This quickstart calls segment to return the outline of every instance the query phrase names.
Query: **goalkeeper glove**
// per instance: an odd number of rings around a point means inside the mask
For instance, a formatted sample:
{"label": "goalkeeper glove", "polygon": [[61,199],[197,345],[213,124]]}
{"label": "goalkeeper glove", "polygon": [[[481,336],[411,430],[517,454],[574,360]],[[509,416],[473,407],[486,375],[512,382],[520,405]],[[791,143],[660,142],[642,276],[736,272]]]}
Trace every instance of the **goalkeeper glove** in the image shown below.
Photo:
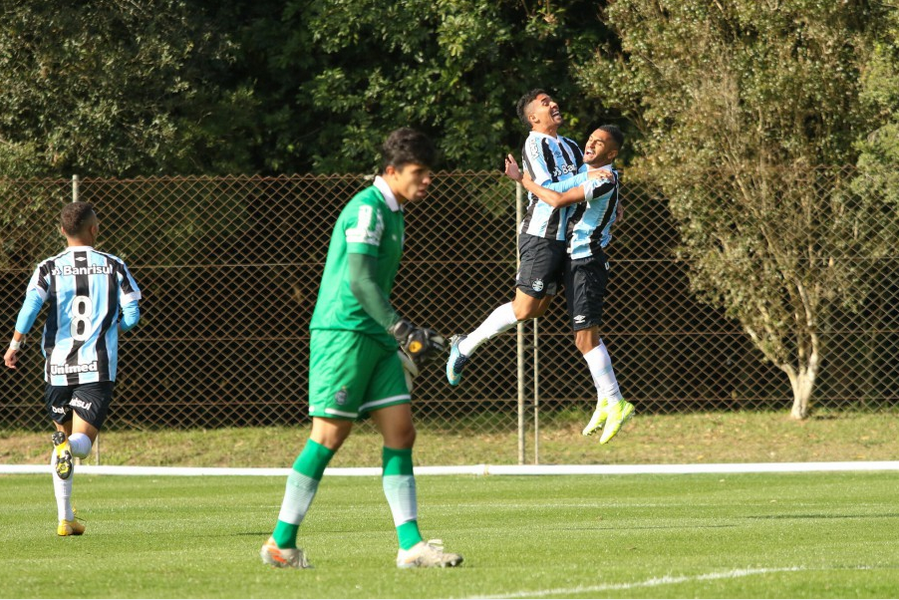
{"label": "goalkeeper glove", "polygon": [[432,329],[417,327],[405,319],[401,319],[391,326],[388,332],[394,336],[400,348],[415,365],[420,366],[444,352],[445,348],[445,339]]}

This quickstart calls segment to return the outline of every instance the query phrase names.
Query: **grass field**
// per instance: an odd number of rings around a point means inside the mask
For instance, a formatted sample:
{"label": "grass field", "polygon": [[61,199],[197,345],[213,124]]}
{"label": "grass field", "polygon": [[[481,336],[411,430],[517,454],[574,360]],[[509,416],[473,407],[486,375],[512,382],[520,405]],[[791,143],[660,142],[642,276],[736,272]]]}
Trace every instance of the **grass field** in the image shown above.
{"label": "grass field", "polygon": [[[595,438],[585,438],[579,434],[590,415],[586,410],[569,412],[544,421],[540,429],[540,462],[544,464],[612,464],[895,460],[899,457],[899,420],[896,413],[819,413],[807,421],[796,422],[785,412],[730,412],[636,416],[613,443],[601,447]],[[308,437],[309,427],[293,427],[104,431],[101,435],[101,463],[108,465],[235,467],[290,467]],[[515,414],[509,414],[499,423],[451,422],[453,430],[420,422],[414,457],[417,465],[515,464],[518,459]],[[44,432],[0,431],[0,464],[48,464],[50,426]],[[358,427],[332,462],[331,466],[379,466],[381,441],[369,423]],[[534,462],[534,440],[532,431],[527,436],[526,462]]]}
{"label": "grass field", "polygon": [[283,478],[90,476],[76,473],[74,501],[88,529],[82,538],[60,538],[55,535],[55,512],[49,476],[0,475],[0,578],[1,597],[275,597],[667,597],[896,598],[899,594],[899,518],[896,472],[850,473],[631,476],[507,477],[418,477],[422,533],[444,539],[447,549],[464,554],[466,563],[458,569],[401,571],[392,566],[397,543],[378,477],[326,477],[300,535],[316,569],[302,572],[264,568],[256,553],[274,525],[284,485]]}

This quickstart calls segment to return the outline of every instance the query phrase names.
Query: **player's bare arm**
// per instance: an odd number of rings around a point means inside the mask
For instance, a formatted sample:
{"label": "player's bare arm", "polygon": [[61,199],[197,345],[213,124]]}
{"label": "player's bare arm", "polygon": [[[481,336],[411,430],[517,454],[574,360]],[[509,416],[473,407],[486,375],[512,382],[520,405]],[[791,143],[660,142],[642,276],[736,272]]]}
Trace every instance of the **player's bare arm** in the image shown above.
{"label": "player's bare arm", "polygon": [[[577,203],[585,200],[584,191],[579,185],[563,193],[557,192],[538,185],[525,173],[520,170],[514,157],[510,154],[506,156],[505,161],[506,168],[505,172],[506,176],[520,183],[530,192],[534,194],[542,201],[556,208],[562,207]],[[610,172],[603,170],[594,170],[589,173],[588,178],[599,178],[611,181],[615,176]]]}

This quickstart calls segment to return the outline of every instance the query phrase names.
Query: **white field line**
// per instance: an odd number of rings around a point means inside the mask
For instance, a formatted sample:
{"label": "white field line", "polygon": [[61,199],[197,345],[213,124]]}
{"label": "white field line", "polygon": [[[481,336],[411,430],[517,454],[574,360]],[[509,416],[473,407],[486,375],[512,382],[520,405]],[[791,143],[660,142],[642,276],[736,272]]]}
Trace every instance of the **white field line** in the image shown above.
{"label": "white field line", "polygon": [[568,597],[578,594],[611,591],[623,591],[638,588],[644,588],[700,581],[707,581],[737,578],[772,573],[806,571],[805,567],[798,566],[794,567],[774,568],[741,569],[690,576],[668,576],[653,578],[639,582],[596,585],[515,592],[499,595],[474,596],[470,598],[492,599],[511,598],[535,598],[553,595]]}
{"label": "white field line", "polygon": [[[551,475],[623,475],[646,474],[704,474],[824,472],[843,471],[899,471],[899,461],[848,461],[844,462],[764,463],[675,464],[671,465],[489,465],[485,464],[461,466],[424,466],[415,468],[416,475],[501,475],[524,476]],[[291,468],[166,467],[77,465],[78,473],[100,475],[191,476],[288,476]],[[337,476],[381,476],[381,467],[362,467],[358,468],[327,468],[324,475]],[[10,465],[0,464],[0,474],[50,474],[50,465]]]}

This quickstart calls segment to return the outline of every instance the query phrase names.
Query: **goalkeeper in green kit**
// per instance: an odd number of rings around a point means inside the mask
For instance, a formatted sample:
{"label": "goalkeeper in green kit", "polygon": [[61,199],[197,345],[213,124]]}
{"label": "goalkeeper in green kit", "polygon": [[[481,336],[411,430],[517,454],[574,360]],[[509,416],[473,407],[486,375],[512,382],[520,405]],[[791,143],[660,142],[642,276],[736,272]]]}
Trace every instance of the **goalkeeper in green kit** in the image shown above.
{"label": "goalkeeper in green kit", "polygon": [[434,331],[416,326],[396,314],[389,301],[402,254],[404,234],[403,205],[426,197],[436,153],[433,144],[425,135],[406,127],[392,132],[383,145],[380,173],[373,185],[356,194],[340,213],[331,238],[318,298],[311,322],[309,400],[312,428],[309,440],[292,467],[275,530],[259,552],[264,563],[277,567],[309,568],[305,552],[297,547],[298,529],[311,504],[327,464],[349,435],[354,421],[368,414],[383,437],[383,487],[396,527],[399,545],[397,567],[453,567],[462,563],[461,555],[444,552],[438,541],[425,542],[419,530],[412,450],[416,434],[412,419],[410,388],[419,366],[444,352],[444,340]]}

